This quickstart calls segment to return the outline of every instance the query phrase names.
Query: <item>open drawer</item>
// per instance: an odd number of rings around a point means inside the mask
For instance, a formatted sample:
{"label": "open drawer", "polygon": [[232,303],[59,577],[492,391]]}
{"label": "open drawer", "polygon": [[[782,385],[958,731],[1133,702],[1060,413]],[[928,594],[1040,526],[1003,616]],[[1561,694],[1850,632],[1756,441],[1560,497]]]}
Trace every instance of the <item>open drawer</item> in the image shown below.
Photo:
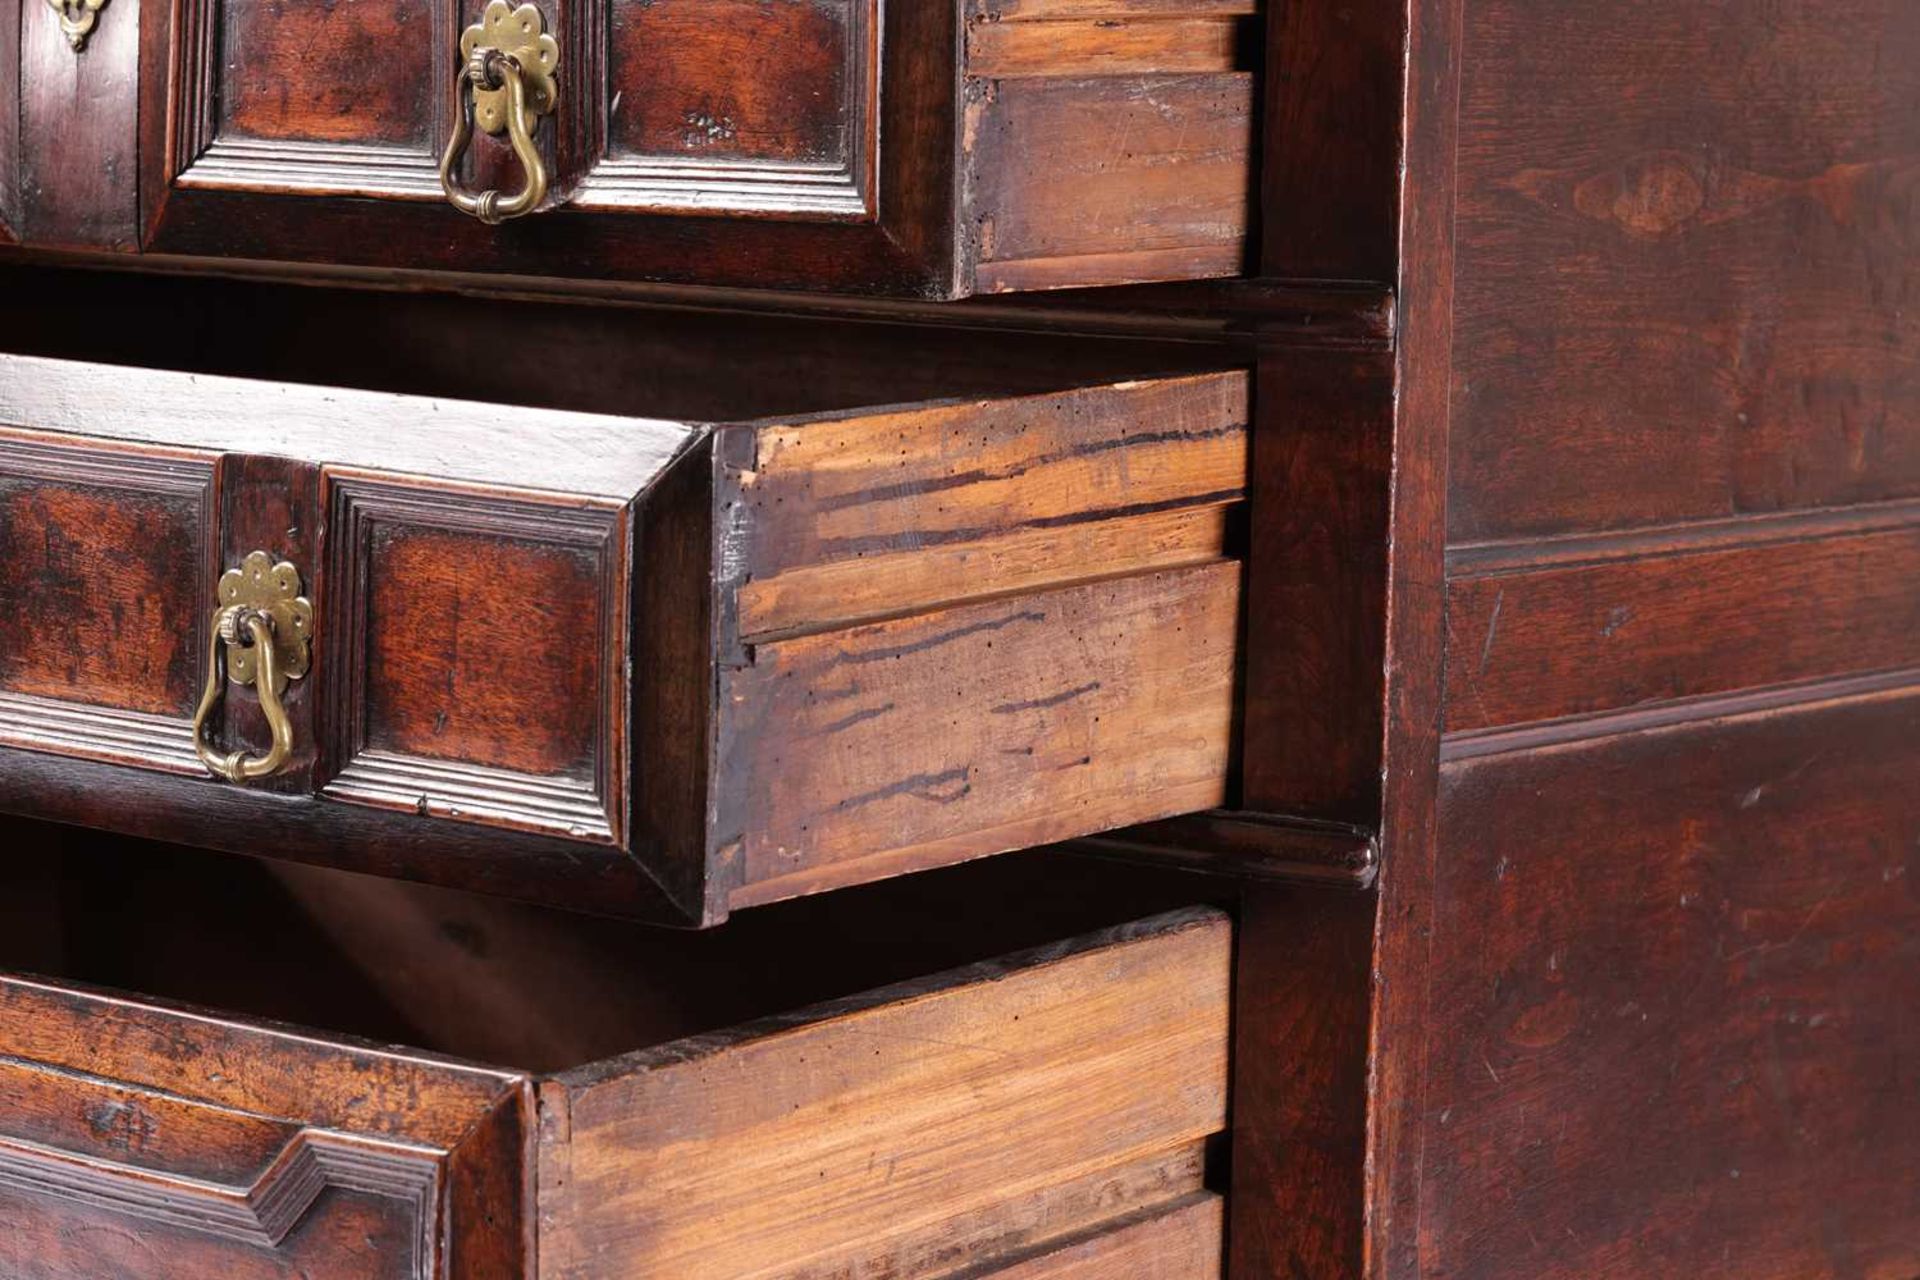
{"label": "open drawer", "polygon": [[1227,796],[1241,574],[1232,532],[1246,477],[1247,377],[1230,372],[714,424],[602,415],[0,355],[0,809],[627,915],[711,924],[731,909],[1216,806]]}
{"label": "open drawer", "polygon": [[8,861],[1,942],[0,1109],[0,1272],[13,1280],[339,1277],[592,1280],[792,1280],[855,1276],[927,1280],[1220,1275],[1221,1205],[1209,1176],[1226,1109],[1231,932],[1226,916],[1107,867],[1076,881],[1068,859],[964,869],[758,912],[714,933],[690,934],[585,918],[393,881],[146,846],[118,854]]}

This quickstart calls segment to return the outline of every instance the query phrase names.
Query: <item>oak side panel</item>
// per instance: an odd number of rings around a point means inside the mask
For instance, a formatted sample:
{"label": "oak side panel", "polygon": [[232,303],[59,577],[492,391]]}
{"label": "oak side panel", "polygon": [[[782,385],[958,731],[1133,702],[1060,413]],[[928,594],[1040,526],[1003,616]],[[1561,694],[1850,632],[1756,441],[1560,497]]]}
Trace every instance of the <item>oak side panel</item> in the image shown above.
{"label": "oak side panel", "polygon": [[1225,801],[1233,718],[1241,565],[1224,562],[1090,583],[755,646],[750,665],[722,673],[717,845],[737,845],[743,882],[731,900],[741,906],[1215,806]]}
{"label": "oak side panel", "polygon": [[[940,1274],[1031,1249],[1065,1224],[1070,1231],[1192,1195],[1186,1178],[1142,1182],[1122,1172],[1153,1156],[1187,1149],[1225,1125],[1231,931],[1223,916],[1203,911],[1177,914],[748,1027],[680,1042],[563,1077],[543,1090],[543,1151],[540,1175],[544,1273],[554,1280],[605,1275],[826,1277],[871,1269],[877,1274]],[[1092,1191],[1104,1173],[1113,1192],[1055,1219],[1047,1206],[1069,1187]]]}
{"label": "oak side panel", "polygon": [[1221,1275],[1224,1226],[1223,1200],[1212,1194],[1196,1197],[1178,1210],[1159,1214],[989,1273],[981,1280],[1136,1280],[1140,1277],[1179,1277],[1200,1280]]}
{"label": "oak side panel", "polygon": [[1454,763],[1444,772],[1427,1101],[1422,1233],[1430,1273],[1470,1280],[1526,1274],[1548,1280],[1618,1273],[1760,1280],[1920,1274],[1920,1116],[1920,895],[1920,693],[1911,690]]}
{"label": "oak side panel", "polygon": [[1237,275],[1245,268],[1255,93],[1250,73],[968,80],[964,113],[962,234],[978,292]]}
{"label": "oak side panel", "polygon": [[731,532],[722,558],[736,578],[737,630],[747,640],[1126,572],[1216,559],[1229,552],[1229,508],[1245,494],[1249,380],[1239,372],[1035,396],[767,424],[726,445]]}
{"label": "oak side panel", "polygon": [[1904,521],[1876,530],[1868,512],[1831,516],[1810,529],[1799,522],[1749,525],[1765,541],[1742,546],[1739,525],[1717,531],[1728,545],[1689,546],[1690,539],[1604,558],[1457,576],[1448,583],[1449,627],[1455,649],[1447,688],[1447,728],[1452,732],[1480,730],[1798,681],[1920,665],[1920,512],[1908,511]]}
{"label": "oak side panel", "polygon": [[1477,0],[1469,6],[1460,148],[1459,321],[1451,526],[1455,541],[1613,528],[1920,495],[1920,429],[1912,383],[1920,316],[1909,302],[1920,282],[1913,237],[1912,192],[1920,176],[1920,10],[1905,0],[1738,0],[1706,5],[1633,0],[1611,5],[1541,5],[1522,0]]}

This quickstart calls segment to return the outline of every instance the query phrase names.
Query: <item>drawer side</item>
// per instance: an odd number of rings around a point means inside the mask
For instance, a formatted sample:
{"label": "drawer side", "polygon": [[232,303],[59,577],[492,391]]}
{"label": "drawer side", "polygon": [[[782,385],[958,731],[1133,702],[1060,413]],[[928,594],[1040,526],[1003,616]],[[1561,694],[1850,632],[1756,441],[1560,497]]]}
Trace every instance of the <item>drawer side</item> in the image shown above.
{"label": "drawer side", "polygon": [[[542,1092],[541,1275],[556,1280],[605,1275],[732,1280],[868,1275],[943,1278],[1006,1266],[1017,1276],[1102,1274],[1066,1265],[1084,1239],[1184,1205],[1201,1190],[1203,1143],[1225,1125],[1231,935],[1227,919],[1212,911],[1184,912],[731,1032],[688,1040],[553,1080]],[[1105,1241],[1094,1252],[1139,1248],[1152,1257],[1171,1243]]]}

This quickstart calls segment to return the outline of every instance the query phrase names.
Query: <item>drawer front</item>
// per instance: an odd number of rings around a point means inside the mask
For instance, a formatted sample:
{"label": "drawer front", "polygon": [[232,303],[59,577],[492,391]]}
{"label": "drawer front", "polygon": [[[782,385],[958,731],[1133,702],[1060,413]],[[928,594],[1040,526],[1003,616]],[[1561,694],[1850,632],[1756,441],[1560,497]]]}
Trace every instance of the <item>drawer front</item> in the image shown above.
{"label": "drawer front", "polygon": [[0,1268],[18,1278],[221,1276],[546,1277],[552,1280],[789,1280],[864,1273],[916,1278],[1220,1274],[1221,1202],[1205,1185],[1206,1144],[1225,1128],[1230,931],[1219,914],[1187,911],[777,1018],[545,1076],[470,1066],[25,978],[0,978]]}
{"label": "drawer front", "polygon": [[[1241,577],[1230,530],[1246,484],[1246,376],[1211,374],[1030,396],[714,426],[587,416],[0,357],[0,741],[0,804],[14,811],[678,922],[711,923],[752,905],[1207,808],[1227,796]],[[229,636],[251,600],[225,596],[237,574],[278,564],[312,620],[282,665],[307,667],[266,697]]]}
{"label": "drawer front", "polygon": [[[504,0],[299,0],[271,7],[240,0],[186,0],[101,13],[82,59],[67,47],[52,13],[33,12],[20,34],[22,158],[34,181],[18,183],[29,243],[81,244],[173,254],[948,297],[983,291],[1239,275],[1246,252],[1255,79],[1246,65],[1258,0],[1038,3],[1033,0],[551,0],[515,7]],[[546,195],[524,218],[492,226],[452,208],[439,176],[442,157],[463,114],[464,34],[473,25],[483,47],[517,48],[523,25],[547,38],[554,106],[529,124]],[[451,172],[460,190],[520,193],[529,177],[508,136],[480,132]],[[77,141],[118,164],[71,165],[60,155]]]}
{"label": "drawer front", "polygon": [[514,1075],[340,1044],[22,978],[0,978],[0,1220],[0,1272],[18,1280],[212,1275],[253,1278],[340,1275],[406,1278],[520,1275],[518,1223],[525,1190],[514,1160],[524,1141],[530,1107],[527,1087]]}

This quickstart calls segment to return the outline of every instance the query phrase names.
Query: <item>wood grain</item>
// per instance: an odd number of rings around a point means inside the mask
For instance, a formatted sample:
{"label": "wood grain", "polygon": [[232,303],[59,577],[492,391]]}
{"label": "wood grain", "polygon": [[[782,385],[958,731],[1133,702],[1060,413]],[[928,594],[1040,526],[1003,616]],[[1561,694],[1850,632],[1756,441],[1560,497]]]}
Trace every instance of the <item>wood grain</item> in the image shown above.
{"label": "wood grain", "polygon": [[14,978],[0,978],[0,1038],[9,1108],[0,1139],[0,1255],[13,1275],[48,1277],[96,1274],[102,1264],[131,1279],[199,1272],[276,1278],[373,1259],[380,1276],[413,1279],[527,1275],[514,1229],[522,1202],[519,1178],[491,1179],[484,1215],[455,1225],[443,1220],[442,1194],[460,1198],[466,1175],[446,1165],[478,1121],[503,1108],[517,1117],[523,1096],[513,1075],[324,1042],[217,1018]]}
{"label": "wood grain", "polygon": [[18,17],[18,62],[7,65],[18,70],[17,133],[18,231],[21,239],[40,245],[124,251],[134,248],[137,238],[136,74],[140,5],[130,4],[111,14],[102,9],[84,51],[76,57],[60,27],[60,11],[49,5],[21,5]]}
{"label": "wood grain", "polygon": [[[685,1277],[824,1277],[861,1264],[890,1272],[903,1245],[963,1266],[1046,1236],[1048,1191],[1204,1138],[1224,1124],[1230,930],[1220,916],[1204,913],[1173,917],[728,1034],[701,1038],[557,1080],[542,1093],[549,1134],[568,1137],[566,1162],[542,1162],[543,1261],[555,1278],[637,1272]],[[1031,1197],[1031,1207],[981,1237],[982,1212]],[[1151,1184],[1129,1194],[1155,1198]]]}
{"label": "wood grain", "polygon": [[205,454],[93,449],[28,433],[0,432],[0,608],[8,622],[0,631],[0,690],[183,720],[191,715],[199,696],[207,619],[212,607],[210,564],[214,551],[214,458]]}
{"label": "wood grain", "polygon": [[1387,715],[1388,574],[1395,466],[1395,356],[1387,351],[1329,352],[1278,349],[1262,353],[1256,373],[1260,424],[1252,441],[1244,746],[1239,805],[1271,813],[1372,826],[1379,823]]}
{"label": "wood grain", "polygon": [[627,768],[628,538],[624,508],[578,499],[554,502],[328,469],[331,536],[326,658],[330,671],[329,755],[335,772],[326,794],[466,822],[484,822],[614,844],[623,844]]}
{"label": "wood grain", "polygon": [[1378,901],[1373,895],[1289,887],[1250,888],[1242,898],[1240,943],[1236,958],[1233,1161],[1230,1245],[1231,1276],[1325,1278],[1364,1276],[1369,1192],[1366,1160],[1371,1112],[1367,1083],[1371,1058],[1373,937]]}
{"label": "wood grain", "polygon": [[1457,541],[1630,527],[1920,495],[1920,443],[1911,384],[1920,321],[1904,301],[1916,288],[1910,198],[1920,163],[1920,62],[1920,12],[1903,0],[1746,0],[1700,7],[1653,0],[1547,10],[1517,0],[1472,3],[1461,135],[1460,299],[1451,535]]}
{"label": "wood grain", "polygon": [[436,100],[445,93],[434,55],[434,37],[439,34],[433,0],[343,0],[318,8],[294,4],[251,4],[241,0],[195,0],[212,8],[220,31],[216,98],[223,134],[255,138],[357,143],[434,151],[441,140],[433,137]]}
{"label": "wood grain", "polygon": [[755,0],[623,0],[611,7],[608,77],[621,102],[609,115],[609,142],[612,155],[680,156],[709,160],[766,160],[849,166],[866,162],[874,64],[869,43],[879,21],[876,0],[778,0],[770,4]]}
{"label": "wood grain", "polygon": [[1240,567],[1230,562],[1104,581],[756,646],[751,666],[723,673],[719,755],[724,770],[716,838],[737,845],[744,880],[731,899],[738,906],[1209,807],[1224,802],[1231,733]]}
{"label": "wood grain", "polygon": [[409,754],[469,761],[532,774],[578,774],[592,770],[598,739],[599,676],[595,638],[604,634],[599,566],[591,554],[578,549],[494,540],[470,534],[387,528],[376,532],[368,562],[366,743]]}
{"label": "wood grain", "polygon": [[1021,79],[973,82],[965,106],[964,225],[976,286],[981,292],[1240,274],[1244,265],[1249,208],[1248,170],[1253,131],[1252,76],[1233,74],[1135,75],[1081,79]]}
{"label": "wood grain", "polygon": [[308,371],[309,384],[196,374],[159,367],[104,367],[83,361],[0,354],[0,420],[77,438],[118,440],[222,452],[274,455],[481,486],[628,502],[700,435],[698,427],[643,417],[557,411],[527,405],[503,414],[500,404],[371,391],[329,384],[318,370]]}
{"label": "wood grain", "polygon": [[1234,14],[1182,17],[1157,14],[1139,22],[1125,16],[1106,13],[1042,21],[1008,21],[1003,13],[969,24],[967,33],[968,71],[974,77],[999,81],[1031,77],[1078,77],[1099,75],[1229,73],[1242,69],[1247,29]]}
{"label": "wood grain", "polygon": [[[1259,194],[1258,274],[1272,278],[1417,283],[1413,275],[1403,273],[1403,164],[1413,160],[1407,94],[1412,79],[1426,92],[1441,81],[1434,68],[1408,63],[1411,6],[1401,0],[1349,0],[1345,3],[1270,3],[1264,21],[1265,61],[1260,81],[1262,143],[1255,178]],[[1431,279],[1420,279],[1410,298],[1426,298]]]}
{"label": "wood grain", "polygon": [[[19,206],[20,112],[17,86],[11,93],[0,93],[0,245],[12,245],[18,240]],[[16,5],[0,6],[0,67],[17,69],[20,65],[20,11]]]}
{"label": "wood grain", "polygon": [[1484,567],[1450,581],[1448,623],[1457,657],[1448,682],[1447,725],[1449,732],[1476,731],[1807,680],[1920,664],[1920,526],[1910,508],[1876,519],[1870,510],[1849,517],[1755,521],[1719,528],[1714,538],[1673,537],[1649,547],[1590,539],[1584,561],[1577,546],[1556,547],[1558,563],[1527,568],[1525,555],[1475,560]]}
{"label": "wood grain", "polygon": [[1906,1275],[1920,1268],[1915,1091],[1920,927],[1913,834],[1920,819],[1920,697],[1907,690],[1600,739],[1555,750],[1461,761],[1446,768],[1442,817],[1446,852],[1436,886],[1435,977],[1422,1227],[1429,1267],[1451,1276],[1649,1274],[1755,1278]]}
{"label": "wood grain", "polygon": [[770,424],[723,448],[726,457],[745,451],[726,478],[735,529],[721,555],[737,575],[738,628],[743,641],[1085,579],[1218,558],[1229,552],[1226,506],[1239,500],[1246,484],[1247,384],[1239,373],[1085,389],[1052,396],[999,400]]}
{"label": "wood grain", "polygon": [[1143,1217],[1133,1223],[990,1272],[984,1280],[1123,1280],[1143,1276],[1192,1277],[1196,1280],[1222,1274],[1223,1200],[1211,1194],[1197,1196],[1178,1209]]}

